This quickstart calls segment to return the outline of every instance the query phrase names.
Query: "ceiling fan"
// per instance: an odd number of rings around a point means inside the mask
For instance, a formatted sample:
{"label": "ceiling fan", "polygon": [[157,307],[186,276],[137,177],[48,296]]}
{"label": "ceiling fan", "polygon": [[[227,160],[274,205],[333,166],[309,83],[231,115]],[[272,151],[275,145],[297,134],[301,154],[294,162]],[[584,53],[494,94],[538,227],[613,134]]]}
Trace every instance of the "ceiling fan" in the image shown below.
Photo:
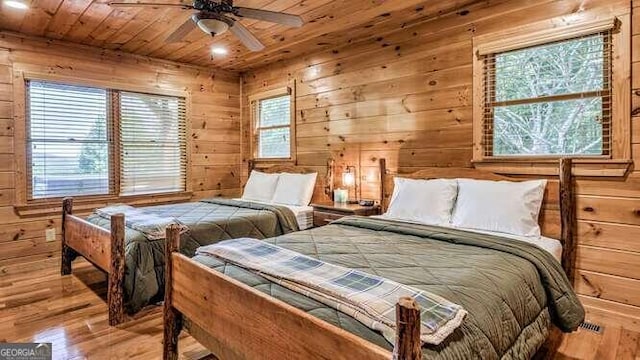
{"label": "ceiling fan", "polygon": [[196,10],[191,16],[166,39],[167,42],[177,42],[190,33],[196,26],[204,32],[213,36],[221,34],[228,30],[234,35],[251,51],[259,51],[264,49],[264,45],[243,25],[239,22],[237,18],[248,18],[276,23],[294,27],[300,27],[304,24],[300,16],[258,9],[233,6],[233,0],[193,0],[193,4],[177,3],[148,3],[140,2],[134,3],[110,2],[109,5],[115,7],[135,7],[139,6],[154,7],[176,7],[186,10]]}

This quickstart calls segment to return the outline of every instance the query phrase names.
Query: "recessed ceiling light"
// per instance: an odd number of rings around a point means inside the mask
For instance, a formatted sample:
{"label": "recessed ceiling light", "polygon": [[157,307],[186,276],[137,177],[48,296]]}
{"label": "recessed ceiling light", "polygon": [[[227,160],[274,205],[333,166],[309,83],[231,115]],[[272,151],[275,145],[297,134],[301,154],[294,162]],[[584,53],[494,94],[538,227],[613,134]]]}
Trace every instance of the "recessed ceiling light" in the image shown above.
{"label": "recessed ceiling light", "polygon": [[213,47],[211,50],[211,52],[215,55],[226,55],[228,52],[228,50],[224,48],[220,47]]}
{"label": "recessed ceiling light", "polygon": [[28,9],[29,7],[28,5],[20,1],[10,0],[4,0],[4,4],[9,7],[22,10]]}

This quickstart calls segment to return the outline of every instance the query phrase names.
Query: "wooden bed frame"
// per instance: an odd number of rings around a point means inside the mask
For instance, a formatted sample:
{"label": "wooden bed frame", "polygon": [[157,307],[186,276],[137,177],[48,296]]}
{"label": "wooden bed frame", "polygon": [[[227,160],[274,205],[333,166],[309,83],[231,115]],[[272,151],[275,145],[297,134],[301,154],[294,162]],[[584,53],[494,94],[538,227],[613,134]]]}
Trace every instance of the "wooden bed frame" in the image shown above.
{"label": "wooden bed frame", "polygon": [[[575,250],[575,233],[577,226],[574,187],[572,172],[572,160],[568,158],[559,159],[558,179],[549,179],[545,191],[545,195],[540,213],[539,220],[542,235],[559,240],[563,245],[562,262],[563,268],[572,284],[574,280]],[[386,159],[380,159],[381,184],[380,195],[382,210],[386,211],[393,192],[394,183],[393,178],[397,176],[416,179],[431,179],[442,178],[446,179],[461,178],[468,178],[497,181],[522,181],[531,179],[520,179],[471,168],[429,168],[408,174],[390,173],[386,168]]]}
{"label": "wooden bed frame", "polygon": [[[281,358],[286,354],[291,359],[386,359],[417,360],[422,358],[417,305],[412,302],[402,298],[396,306],[398,333],[393,353],[281,301],[269,296],[217,271],[211,269],[179,253],[179,231],[175,226],[167,230],[166,253],[169,258],[165,262],[166,285],[164,307],[164,342],[163,359],[168,360],[178,359],[178,337],[186,320],[191,324],[191,335],[221,359]],[[541,216],[541,223],[548,228],[554,228],[548,224],[557,221],[560,228],[560,237],[563,242],[563,265],[568,274],[572,274],[574,252],[575,204],[570,159],[561,159],[559,166],[559,180],[548,182],[544,203],[544,211],[553,213]],[[492,180],[514,179],[473,169],[432,168],[401,176],[416,178],[454,178],[463,177]],[[384,159],[380,163],[383,179],[381,197],[383,205],[388,201],[393,182],[387,174]],[[539,353],[557,347],[557,341],[551,335]],[[251,324],[246,323],[245,319],[251,319]]]}
{"label": "wooden bed frame", "polygon": [[[99,269],[107,273],[108,279],[107,301],[109,310],[109,324],[115,326],[125,321],[125,317],[123,286],[125,269],[125,219],[123,214],[116,214],[111,217],[111,227],[110,231],[95,225],[78,216],[73,216],[73,198],[68,197],[63,199],[62,216],[61,275],[67,275],[72,273],[72,261],[78,256],[82,256]],[[255,169],[263,172],[274,173],[284,172],[295,173],[307,173],[318,172],[316,170],[294,165],[268,165],[258,166],[254,161],[249,161],[250,170]],[[315,188],[322,187],[325,196],[333,193],[333,186],[334,162],[332,158],[327,161],[327,174],[323,177],[318,177]]]}

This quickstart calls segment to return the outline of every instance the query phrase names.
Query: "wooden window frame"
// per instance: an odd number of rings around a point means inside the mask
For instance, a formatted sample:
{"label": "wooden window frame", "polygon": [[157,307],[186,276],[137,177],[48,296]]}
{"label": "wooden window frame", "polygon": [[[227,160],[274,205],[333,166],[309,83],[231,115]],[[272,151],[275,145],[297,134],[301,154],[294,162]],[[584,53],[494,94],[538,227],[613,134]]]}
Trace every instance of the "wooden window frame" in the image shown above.
{"label": "wooden window frame", "polygon": [[141,205],[167,202],[188,200],[192,198],[191,151],[191,142],[190,137],[186,135],[186,164],[185,191],[119,196],[120,179],[118,135],[119,122],[115,114],[113,91],[124,91],[144,93],[165,96],[184,97],[186,106],[185,125],[187,130],[191,128],[191,101],[189,92],[177,89],[169,89],[150,87],[96,80],[71,78],[52,74],[25,71],[17,67],[13,73],[14,108],[15,128],[14,134],[15,148],[15,161],[16,205],[14,206],[20,216],[27,216],[47,214],[57,212],[57,207],[61,205],[62,197],[57,197],[38,199],[30,199],[27,193],[28,171],[27,128],[28,101],[27,97],[26,80],[58,82],[70,85],[105,88],[109,94],[108,103],[108,124],[111,135],[111,142],[109,152],[111,166],[109,172],[114,178],[110,185],[109,194],[78,196],[74,196],[75,201],[89,208],[106,203],[119,202],[133,203]]}
{"label": "wooden window frame", "polygon": [[[296,111],[295,106],[295,82],[292,82],[290,85],[254,94],[249,96],[250,118],[250,129],[251,133],[250,146],[252,159],[256,162],[269,163],[281,163],[285,162],[296,163],[296,124],[295,115]],[[259,109],[257,105],[259,101],[284,96],[290,96],[290,122],[288,127],[290,128],[290,157],[286,158],[262,158],[258,157],[258,152],[259,130],[261,129],[258,124],[260,118],[258,113]],[[277,126],[276,128],[283,128],[287,126]]]}
{"label": "wooden window frame", "polygon": [[611,31],[612,106],[611,123],[611,151],[609,155],[599,156],[574,156],[573,169],[575,175],[590,177],[612,177],[625,176],[633,163],[631,159],[631,135],[630,76],[631,72],[630,55],[631,31],[629,15],[588,21],[568,22],[561,26],[551,20],[489,34],[473,37],[473,166],[497,173],[531,175],[557,175],[557,159],[561,156],[530,156],[498,157],[486,156],[483,140],[484,125],[483,121],[484,107],[484,70],[483,55],[509,51],[596,34],[606,31]]}

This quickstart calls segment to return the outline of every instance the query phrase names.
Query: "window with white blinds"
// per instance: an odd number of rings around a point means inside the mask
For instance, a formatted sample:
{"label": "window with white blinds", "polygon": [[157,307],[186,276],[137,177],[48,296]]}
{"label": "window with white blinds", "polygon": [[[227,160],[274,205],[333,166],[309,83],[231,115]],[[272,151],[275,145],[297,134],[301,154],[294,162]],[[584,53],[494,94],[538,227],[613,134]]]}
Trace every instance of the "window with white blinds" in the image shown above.
{"label": "window with white blinds", "polygon": [[28,80],[26,84],[27,98],[27,200],[33,200],[71,196],[108,195],[113,196],[186,191],[186,135],[185,98],[153,95],[35,80]]}
{"label": "window with white blinds", "polygon": [[566,155],[593,156],[609,156],[611,152],[612,73],[611,62],[612,51],[611,30],[599,33],[520,49],[483,55],[484,77],[483,148],[485,157],[542,156],[562,156]]}
{"label": "window with white blinds", "polygon": [[169,97],[127,92],[119,92],[119,114],[120,124],[119,128],[120,152],[120,188],[123,195],[181,191],[185,189],[186,169],[186,139],[185,102],[183,98]]}
{"label": "window with white blinds", "polygon": [[291,157],[291,96],[288,94],[285,95],[257,100],[257,124],[256,129],[257,157],[267,159],[282,159]]}
{"label": "window with white blinds", "polygon": [[30,180],[27,184],[27,193],[30,199],[35,199],[68,196],[109,194],[113,184],[110,168],[110,120],[108,116],[108,91],[103,89],[29,80],[27,88],[27,157],[30,164],[27,169]]}

